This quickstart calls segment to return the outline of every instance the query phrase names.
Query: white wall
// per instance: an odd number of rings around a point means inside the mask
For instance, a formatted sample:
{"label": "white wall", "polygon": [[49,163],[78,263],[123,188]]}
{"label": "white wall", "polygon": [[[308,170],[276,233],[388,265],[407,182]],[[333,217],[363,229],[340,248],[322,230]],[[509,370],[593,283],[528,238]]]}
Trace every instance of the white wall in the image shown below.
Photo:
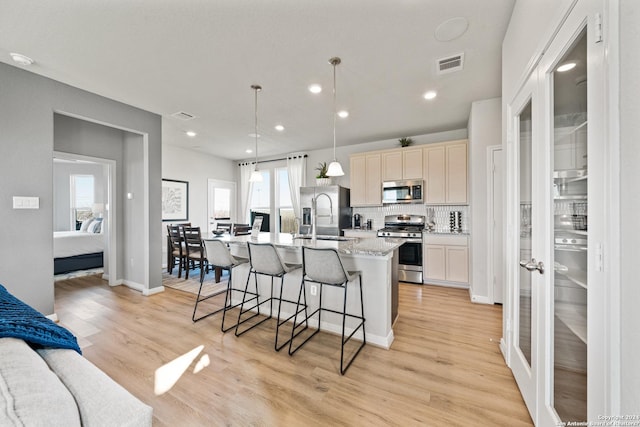
{"label": "white wall", "polygon": [[[12,293],[47,316],[54,312],[53,259],[53,183],[54,112],[58,111],[127,129],[143,132],[148,136],[149,164],[148,173],[150,205],[156,207],[149,212],[149,224],[156,230],[160,221],[161,118],[157,115],[42,77],[10,65],[0,63],[0,166],[3,180],[0,190],[0,216],[6,224],[12,224],[3,231],[3,240],[14,242],[10,245],[0,245],[0,282]],[[149,288],[161,286],[159,255],[160,251],[159,236],[150,235],[148,244],[152,262],[143,267],[149,270]],[[40,208],[36,210],[13,210],[12,205],[12,196],[35,196],[40,198]]]}
{"label": "white wall", "polygon": [[[203,230],[207,230],[208,179],[213,179],[232,182],[237,182],[238,162],[191,150],[163,144],[162,151],[162,178],[185,181],[189,182],[189,221],[194,226],[200,226]],[[166,265],[166,226],[169,222],[163,222],[160,231],[162,238],[162,262]]]}
{"label": "white wall", "polygon": [[640,352],[640,283],[638,265],[638,246],[640,242],[640,222],[637,217],[640,210],[640,192],[638,188],[640,181],[640,173],[638,167],[640,163],[640,127],[637,122],[640,117],[640,57],[637,50],[640,45],[640,3],[635,0],[620,0],[620,48],[619,52],[620,62],[620,192],[621,198],[619,222],[621,229],[620,264],[620,326],[621,359],[620,363],[621,385],[620,414],[640,414],[640,364],[637,359]]}
{"label": "white wall", "polygon": [[471,218],[471,281],[470,285],[472,298],[479,301],[487,301],[491,284],[487,279],[488,261],[488,235],[490,231],[487,227],[488,222],[487,213],[489,192],[487,174],[487,147],[501,144],[502,123],[501,116],[501,98],[494,98],[472,103],[468,129],[469,137],[469,174]]}
{"label": "white wall", "polygon": [[94,203],[106,203],[106,183],[103,169],[103,165],[97,164],[62,162],[54,162],[53,166],[54,178],[53,177],[54,198],[53,209],[54,231],[66,231],[75,230],[75,226],[72,222],[70,184],[70,179],[71,175],[94,175]]}

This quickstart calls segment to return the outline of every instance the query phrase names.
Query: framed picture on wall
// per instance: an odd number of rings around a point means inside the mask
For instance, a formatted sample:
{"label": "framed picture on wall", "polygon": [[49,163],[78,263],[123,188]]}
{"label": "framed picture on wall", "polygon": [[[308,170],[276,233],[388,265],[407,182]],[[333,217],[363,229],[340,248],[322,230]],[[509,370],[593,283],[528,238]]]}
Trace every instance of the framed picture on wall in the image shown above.
{"label": "framed picture on wall", "polygon": [[183,181],[167,179],[162,179],[162,221],[187,221],[189,218],[188,212],[189,184],[187,181]]}

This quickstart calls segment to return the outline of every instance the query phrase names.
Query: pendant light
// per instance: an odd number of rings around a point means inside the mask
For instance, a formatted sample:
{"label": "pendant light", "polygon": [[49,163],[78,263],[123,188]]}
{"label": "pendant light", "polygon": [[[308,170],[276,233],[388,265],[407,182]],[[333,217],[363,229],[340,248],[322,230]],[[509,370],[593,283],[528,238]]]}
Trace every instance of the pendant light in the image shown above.
{"label": "pendant light", "polygon": [[262,87],[259,85],[251,85],[251,87],[254,91],[255,119],[254,125],[255,147],[255,162],[254,169],[250,177],[249,182],[262,182],[263,180],[262,174],[257,170],[258,158],[258,100],[258,92],[262,90]]}
{"label": "pendant light", "polygon": [[336,158],[336,119],[337,115],[336,98],[336,66],[341,63],[341,59],[338,57],[333,57],[329,59],[329,63],[333,66],[333,130],[333,161],[329,164],[328,169],[326,175],[330,177],[335,176],[343,176],[344,172],[341,165]]}

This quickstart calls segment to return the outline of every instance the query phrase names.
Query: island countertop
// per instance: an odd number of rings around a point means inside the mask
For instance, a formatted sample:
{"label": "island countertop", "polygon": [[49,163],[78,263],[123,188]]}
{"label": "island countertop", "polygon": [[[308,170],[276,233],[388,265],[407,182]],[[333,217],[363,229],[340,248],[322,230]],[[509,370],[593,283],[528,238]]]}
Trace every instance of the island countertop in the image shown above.
{"label": "island countertop", "polygon": [[[361,271],[367,343],[389,349],[394,339],[392,325],[397,315],[397,279],[398,249],[405,241],[401,239],[385,238],[347,238],[335,236],[320,236],[315,240],[304,238],[294,238],[290,233],[272,233],[264,232],[253,238],[251,235],[233,236],[225,235],[212,237],[206,240],[217,239],[229,243],[232,254],[245,258],[249,257],[247,242],[270,243],[274,245],[285,262],[293,264],[302,264],[302,247],[325,248],[337,249],[346,270]],[[299,298],[299,288],[302,277],[302,270],[298,269],[286,274],[285,285],[281,290],[286,300],[295,301]],[[344,307],[344,290],[329,286],[322,295],[326,307]],[[322,316],[322,331],[340,334],[342,330],[342,317],[330,313]],[[357,286],[348,286],[347,313],[360,313],[361,309]],[[233,279],[238,289],[243,289],[247,283],[250,265],[246,263],[234,268]],[[271,281],[266,277],[259,276],[260,295],[271,295]],[[311,288],[306,291],[311,311],[317,306],[317,297],[313,297]],[[293,314],[291,304],[282,304],[282,317],[287,318]],[[310,326],[316,328],[318,318],[310,320]],[[348,333],[352,332],[350,321],[345,326]],[[354,336],[358,340],[363,339],[359,330]],[[254,287],[252,279],[250,286]],[[314,285],[305,284],[309,287]]]}
{"label": "island countertop", "polygon": [[250,235],[213,237],[210,239],[219,239],[232,244],[246,244],[247,242],[266,243],[270,243],[277,247],[282,248],[301,249],[302,247],[323,248],[332,248],[337,250],[340,254],[353,255],[388,256],[405,242],[401,239],[385,238],[378,237],[370,238],[347,238],[335,236],[319,236],[316,240],[306,237],[295,237],[288,233],[275,233],[261,232],[256,238]]}

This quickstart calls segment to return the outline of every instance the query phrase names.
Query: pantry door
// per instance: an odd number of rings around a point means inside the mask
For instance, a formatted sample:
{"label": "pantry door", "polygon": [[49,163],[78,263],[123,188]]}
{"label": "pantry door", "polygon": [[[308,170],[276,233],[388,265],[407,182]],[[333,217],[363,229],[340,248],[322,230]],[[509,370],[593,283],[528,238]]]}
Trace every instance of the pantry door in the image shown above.
{"label": "pantry door", "polygon": [[508,273],[510,288],[508,296],[511,300],[509,352],[510,365],[532,419],[536,421],[537,405],[537,394],[540,297],[540,277],[544,269],[533,256],[541,247],[540,219],[543,213],[538,204],[541,180],[539,130],[539,103],[537,74],[533,73],[518,95],[508,106],[509,119],[508,138],[509,174],[518,178],[508,183],[509,218],[508,223]]}

